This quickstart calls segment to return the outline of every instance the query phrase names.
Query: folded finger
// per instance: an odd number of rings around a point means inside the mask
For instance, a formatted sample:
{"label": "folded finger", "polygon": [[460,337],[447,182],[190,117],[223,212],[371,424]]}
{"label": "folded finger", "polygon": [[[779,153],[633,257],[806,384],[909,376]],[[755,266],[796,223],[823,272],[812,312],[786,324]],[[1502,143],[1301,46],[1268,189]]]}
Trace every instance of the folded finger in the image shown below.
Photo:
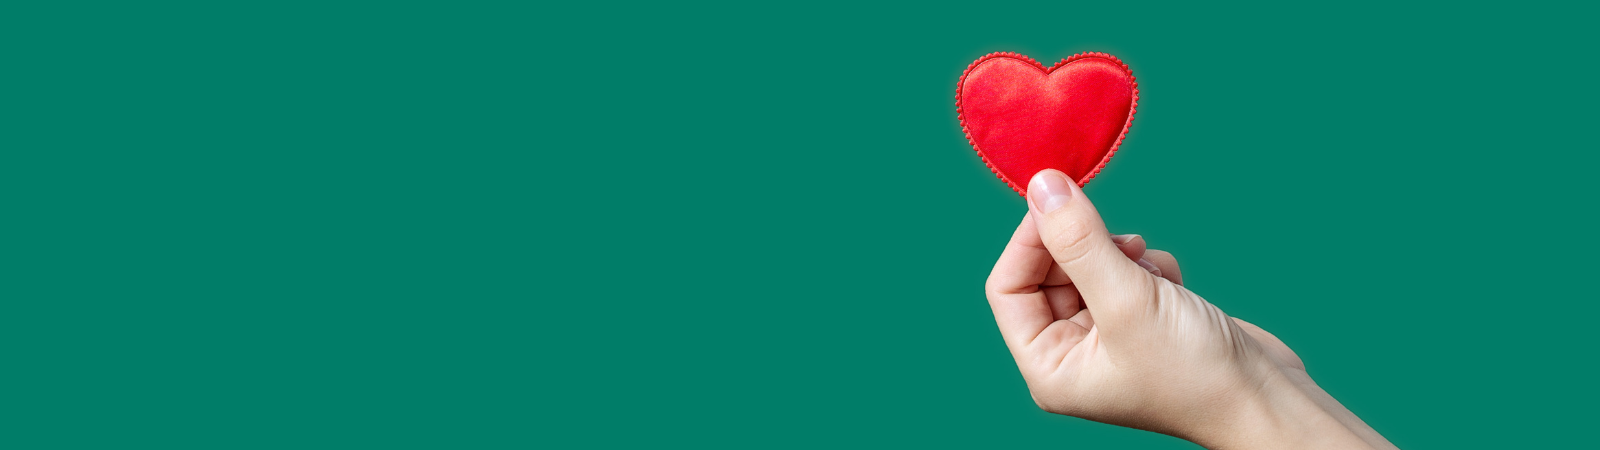
{"label": "folded finger", "polygon": [[1176,284],[1183,285],[1182,278],[1177,260],[1168,252],[1151,249],[1145,252],[1144,259],[1148,261],[1158,268],[1160,272],[1159,276],[1163,277]]}
{"label": "folded finger", "polygon": [[1007,344],[1014,352],[1029,343],[1043,331],[1054,319],[1046,294],[1040,289],[1054,263],[1053,258],[1042,242],[1031,218],[1025,216],[994,267],[986,286],[987,296],[1000,331]]}

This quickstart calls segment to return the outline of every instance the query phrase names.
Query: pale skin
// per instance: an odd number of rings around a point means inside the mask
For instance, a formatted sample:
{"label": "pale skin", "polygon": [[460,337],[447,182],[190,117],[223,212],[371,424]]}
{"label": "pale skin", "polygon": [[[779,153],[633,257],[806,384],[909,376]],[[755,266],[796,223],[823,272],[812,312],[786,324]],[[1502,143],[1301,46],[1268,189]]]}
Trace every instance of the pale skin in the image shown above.
{"label": "pale skin", "polygon": [[1313,382],[1299,357],[1280,340],[1259,327],[1231,317],[1185,287],[1176,259],[1161,250],[1147,250],[1144,238],[1134,235],[1111,236],[1088,197],[1060,172],[1048,170],[1036,175],[1029,185],[1029,210],[993,269],[985,289],[999,328],[1038,406],[1046,411],[1176,436],[1211,449],[1356,448],[1396,448]]}

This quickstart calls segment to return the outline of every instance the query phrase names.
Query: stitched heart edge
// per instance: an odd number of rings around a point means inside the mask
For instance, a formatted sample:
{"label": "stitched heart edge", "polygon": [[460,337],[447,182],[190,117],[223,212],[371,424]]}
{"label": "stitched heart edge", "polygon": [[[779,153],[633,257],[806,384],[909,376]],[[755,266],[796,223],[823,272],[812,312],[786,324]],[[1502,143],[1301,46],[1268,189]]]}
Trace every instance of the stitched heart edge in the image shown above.
{"label": "stitched heart edge", "polygon": [[1096,58],[1106,59],[1120,66],[1128,76],[1132,85],[1132,97],[1127,120],[1113,145],[1094,169],[1077,182],[1080,187],[1084,186],[1100,172],[1119,149],[1129,130],[1135,115],[1139,98],[1137,81],[1128,65],[1113,55],[1100,52],[1087,52],[1076,54],[1064,59],[1052,66],[1046,67],[1028,56],[1013,52],[994,52],[979,58],[967,67],[958,81],[956,100],[958,120],[969,143],[991,171],[1000,179],[1020,195],[1026,197],[1025,185],[1019,185],[997,169],[974,140],[965,122],[961,104],[961,93],[968,76],[975,67],[991,59],[1002,58],[1010,58],[1020,60],[1044,71],[1047,76],[1056,69],[1081,59]]}

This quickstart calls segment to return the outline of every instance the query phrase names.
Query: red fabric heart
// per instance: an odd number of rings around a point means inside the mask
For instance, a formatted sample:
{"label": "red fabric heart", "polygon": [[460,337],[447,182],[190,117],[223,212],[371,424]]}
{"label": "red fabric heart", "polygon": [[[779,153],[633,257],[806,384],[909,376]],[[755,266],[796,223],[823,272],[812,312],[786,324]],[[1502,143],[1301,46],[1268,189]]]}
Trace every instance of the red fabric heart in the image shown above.
{"label": "red fabric heart", "polygon": [[1040,170],[1052,168],[1062,171],[1083,185],[1097,175],[1117,150],[1131,125],[1138,99],[1137,85],[1129,67],[1111,54],[1085,53],[1072,56],[1049,68],[1024,55],[1001,52],[983,56],[968,66],[958,83],[957,100],[958,117],[970,143],[995,174],[1020,194],[1026,196],[1027,182]]}

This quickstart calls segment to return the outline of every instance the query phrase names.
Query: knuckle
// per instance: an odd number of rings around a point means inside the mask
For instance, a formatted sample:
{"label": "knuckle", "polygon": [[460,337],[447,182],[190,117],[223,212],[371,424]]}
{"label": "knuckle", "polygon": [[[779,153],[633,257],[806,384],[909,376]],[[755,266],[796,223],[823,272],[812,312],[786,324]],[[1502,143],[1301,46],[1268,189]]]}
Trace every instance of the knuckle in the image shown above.
{"label": "knuckle", "polygon": [[1176,258],[1169,252],[1157,249],[1147,249],[1146,251],[1145,258],[1154,261],[1159,260],[1176,264],[1177,262]]}
{"label": "knuckle", "polygon": [[1164,265],[1169,266],[1175,269],[1179,267],[1179,262],[1174,255],[1169,252],[1156,249],[1147,249],[1145,256],[1145,258],[1160,265]]}
{"label": "knuckle", "polygon": [[1028,291],[1028,286],[1019,286],[1022,284],[1027,284],[1017,280],[1017,276],[998,273],[994,273],[989,276],[985,283],[985,295],[991,299],[1008,294],[1014,294]]}
{"label": "knuckle", "polygon": [[1059,262],[1069,264],[1083,258],[1089,253],[1086,245],[1084,245],[1093,234],[1093,229],[1085,221],[1068,219],[1052,234],[1052,250],[1059,253],[1055,255]]}
{"label": "knuckle", "polygon": [[997,274],[991,274],[987,279],[985,283],[985,291],[986,295],[991,296],[995,295],[999,291],[1001,283]]}

